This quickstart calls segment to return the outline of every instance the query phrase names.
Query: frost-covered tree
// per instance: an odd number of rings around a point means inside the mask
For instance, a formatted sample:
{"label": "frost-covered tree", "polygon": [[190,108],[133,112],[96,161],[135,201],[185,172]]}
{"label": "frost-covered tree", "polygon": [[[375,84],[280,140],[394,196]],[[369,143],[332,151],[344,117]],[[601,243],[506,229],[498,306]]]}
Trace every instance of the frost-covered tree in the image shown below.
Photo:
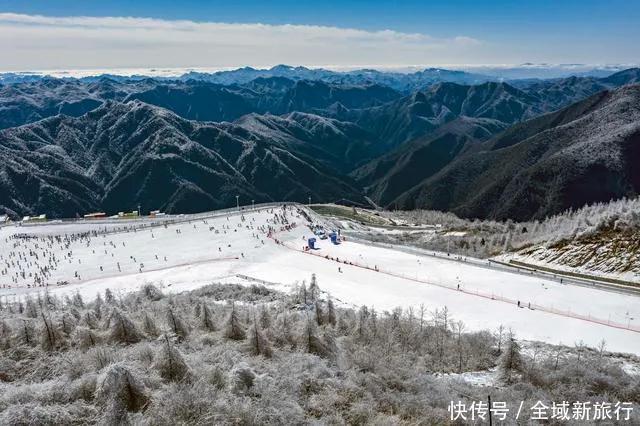
{"label": "frost-covered tree", "polygon": [[314,321],[308,318],[307,317],[300,336],[301,346],[308,352],[326,358],[331,357],[332,353],[331,347],[318,336],[317,331],[317,327]]}
{"label": "frost-covered tree", "polygon": [[299,288],[299,303],[301,303],[305,305],[307,305],[309,301],[309,296],[308,291],[306,285],[307,284],[303,281]]}
{"label": "frost-covered tree", "polygon": [[232,302],[231,306],[231,310],[228,318],[224,334],[226,338],[233,340],[244,340],[246,337],[246,333],[243,325],[240,320],[239,313],[235,306],[235,302]]}
{"label": "frost-covered tree", "polygon": [[43,350],[48,351],[52,351],[61,347],[64,342],[64,336],[59,327],[51,320],[50,316],[45,314],[45,312],[41,312],[42,325],[40,329],[40,344]]}
{"label": "frost-covered tree", "polygon": [[102,318],[102,311],[104,303],[101,295],[98,293],[94,302],[93,307],[94,312],[97,318],[100,319]]}
{"label": "frost-covered tree", "polygon": [[11,335],[12,333],[12,329],[8,322],[5,320],[0,320],[0,338],[4,339],[8,339]]}
{"label": "frost-covered tree", "polygon": [[313,273],[311,277],[310,286],[309,284],[308,294],[311,302],[315,302],[319,296],[320,291],[315,273]]}
{"label": "frost-covered tree", "polygon": [[96,402],[104,407],[103,415],[103,423],[108,424],[121,424],[128,423],[128,412],[134,412],[142,410],[149,402],[149,398],[144,384],[137,374],[132,371],[125,363],[118,363],[111,366],[100,375],[97,380],[97,385],[95,394]]}
{"label": "frost-covered tree", "polygon": [[139,342],[143,338],[142,334],[138,329],[134,322],[125,314],[117,308],[114,308],[111,313],[107,321],[108,336],[109,342],[130,344]]}
{"label": "frost-covered tree", "polygon": [[254,386],[257,375],[249,366],[246,362],[241,362],[233,366],[230,372],[230,380],[232,387],[233,391],[238,394],[246,394],[250,392]]}
{"label": "frost-covered tree", "polygon": [[288,312],[285,310],[279,314],[276,319],[276,323],[274,329],[274,338],[275,344],[279,347],[288,347],[292,348],[296,346],[296,337],[294,331],[293,332],[294,327],[293,320]]}
{"label": "frost-covered tree", "polygon": [[368,340],[368,321],[370,314],[368,308],[364,305],[358,310],[357,325],[356,331],[358,339],[363,340]]}
{"label": "frost-covered tree", "polygon": [[105,291],[105,302],[108,304],[114,304],[116,301],[115,297],[112,292],[108,287]]}
{"label": "frost-covered tree", "polygon": [[173,309],[169,307],[166,313],[166,318],[167,324],[171,331],[177,336],[183,340],[189,333],[189,328],[185,320],[179,315],[175,313]]}
{"label": "frost-covered tree", "polygon": [[508,336],[504,351],[501,356],[498,363],[500,376],[501,380],[508,384],[513,383],[516,374],[522,372],[523,368],[523,364],[520,346],[516,340],[512,332],[510,332]]}
{"label": "frost-covered tree", "polygon": [[207,331],[216,331],[217,327],[214,316],[211,310],[206,303],[202,303],[200,311],[199,322],[200,328]]}
{"label": "frost-covered tree", "polygon": [[154,365],[163,379],[170,381],[179,381],[189,377],[189,368],[179,350],[174,346],[169,337],[165,334],[162,338],[163,343],[158,353],[155,358]]}
{"label": "frost-covered tree", "polygon": [[61,330],[65,335],[70,336],[73,332],[77,324],[77,321],[75,317],[69,313],[64,312],[61,317],[60,322],[60,326]]}
{"label": "frost-covered tree", "polygon": [[85,305],[82,297],[79,292],[77,292],[73,295],[72,302],[73,306],[80,309],[84,308]]}
{"label": "frost-covered tree", "polygon": [[328,325],[329,323],[332,327],[336,325],[336,313],[334,304],[332,299],[329,296],[327,303],[327,316],[326,314]]}
{"label": "frost-covered tree", "polygon": [[154,318],[147,312],[145,312],[142,321],[142,328],[144,332],[148,335],[153,337],[157,337],[160,333],[157,326]]}
{"label": "frost-covered tree", "polygon": [[272,320],[271,315],[268,308],[266,306],[262,305],[260,308],[260,313],[259,322],[260,326],[262,329],[266,329],[270,328],[272,324]]}
{"label": "frost-covered tree", "polygon": [[37,318],[38,316],[38,306],[36,302],[32,298],[28,296],[25,301],[25,313],[28,317],[33,318]]}
{"label": "frost-covered tree", "polygon": [[319,299],[315,299],[314,306],[314,312],[315,316],[316,324],[320,326],[324,324],[325,320],[325,315],[321,300]]}
{"label": "frost-covered tree", "polygon": [[22,320],[21,325],[16,329],[15,336],[17,343],[22,344],[29,346],[32,346],[36,344],[36,335],[35,328],[32,322],[27,320]]}
{"label": "frost-covered tree", "polygon": [[248,332],[248,341],[247,343],[249,351],[254,355],[261,355],[267,358],[271,357],[273,353],[270,342],[260,328],[259,324],[257,320],[254,315],[254,321]]}
{"label": "frost-covered tree", "polygon": [[497,341],[498,346],[497,347],[498,354],[502,354],[502,348],[503,338],[505,330],[504,326],[501,324],[498,328],[496,335]]}
{"label": "frost-covered tree", "polygon": [[147,284],[143,287],[142,292],[145,298],[152,301],[156,301],[161,300],[164,296],[162,292],[162,291],[152,284]]}
{"label": "frost-covered tree", "polygon": [[95,346],[100,342],[100,338],[95,331],[87,327],[82,326],[78,326],[75,330],[74,334],[73,339],[76,345],[80,348],[84,350]]}
{"label": "frost-covered tree", "polygon": [[83,317],[83,321],[85,325],[91,329],[95,329],[98,328],[98,324],[99,322],[98,318],[93,310],[90,310],[86,311]]}

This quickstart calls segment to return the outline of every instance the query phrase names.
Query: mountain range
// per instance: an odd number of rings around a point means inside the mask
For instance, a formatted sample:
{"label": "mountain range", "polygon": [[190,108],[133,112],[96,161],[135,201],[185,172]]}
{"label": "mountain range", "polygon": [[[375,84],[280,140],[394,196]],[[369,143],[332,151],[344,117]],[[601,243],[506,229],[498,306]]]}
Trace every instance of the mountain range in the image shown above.
{"label": "mountain range", "polygon": [[629,165],[638,160],[637,135],[640,69],[630,69],[603,77],[579,76],[546,80],[493,81],[474,74],[432,69],[408,75],[401,86],[397,75],[370,70],[347,73],[280,66],[267,70],[246,69],[177,79],[99,77],[82,79],[42,78],[0,85],[0,202],[0,211],[15,216],[44,212],[57,218],[101,210],[111,213],[142,206],[172,212],[194,212],[233,205],[237,194],[247,200],[335,201],[363,205],[372,202],[383,207],[448,209],[462,216],[503,219],[538,218],[587,203],[638,194],[638,175]]}
{"label": "mountain range", "polygon": [[402,208],[425,208],[451,211],[465,217],[485,217],[520,220],[541,219],[550,215],[590,203],[635,196],[640,193],[640,114],[640,85],[629,85],[613,91],[604,91],[561,110],[516,125],[485,142],[472,147],[433,175],[415,185],[391,202]]}
{"label": "mountain range", "polygon": [[115,212],[135,208],[139,202],[152,209],[174,212],[194,212],[225,207],[235,202],[235,195],[258,202],[278,200],[331,199],[363,203],[363,195],[339,172],[345,159],[360,158],[367,145],[367,135],[353,124],[296,112],[283,117],[247,115],[236,123],[217,123],[186,120],[167,110],[137,101],[122,102],[108,101],[96,109],[79,117],[55,116],[27,125],[0,131],[0,209],[14,215],[44,210],[52,216],[65,217],[96,210]]}

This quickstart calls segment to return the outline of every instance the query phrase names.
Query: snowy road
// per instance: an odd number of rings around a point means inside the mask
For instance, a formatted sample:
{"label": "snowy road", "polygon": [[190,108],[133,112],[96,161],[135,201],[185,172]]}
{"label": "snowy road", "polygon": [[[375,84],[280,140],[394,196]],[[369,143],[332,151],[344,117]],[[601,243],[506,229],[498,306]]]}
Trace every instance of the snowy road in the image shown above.
{"label": "snowy road", "polygon": [[[537,305],[635,327],[640,326],[640,298],[591,288],[560,284],[555,281],[484,268],[350,241],[334,246],[326,240],[319,241],[318,257],[299,252],[310,234],[303,217],[290,212],[287,219],[299,225],[290,231],[279,231],[283,224],[274,215],[282,214],[281,209],[244,214],[244,222],[239,214],[229,214],[132,232],[99,235],[71,242],[68,247],[35,239],[15,241],[7,237],[24,232],[26,228],[6,227],[0,229],[0,268],[8,271],[0,278],[0,295],[9,298],[44,289],[28,287],[29,275],[45,263],[44,258],[55,253],[56,267],[51,269],[47,282],[69,281],[69,285],[48,287],[52,292],[64,294],[79,291],[87,299],[108,288],[118,292],[131,291],[148,282],[158,283],[167,291],[177,292],[195,288],[216,281],[240,281],[236,276],[240,274],[271,282],[279,282],[285,291],[316,273],[320,288],[344,303],[372,306],[379,310],[390,310],[398,306],[418,308],[422,304],[431,311],[447,306],[453,318],[464,321],[470,329],[495,329],[500,325],[513,328],[519,338],[571,345],[579,340],[593,347],[605,338],[608,350],[640,354],[640,333],[614,328],[584,320],[518,307],[513,304],[478,296],[475,292],[521,301],[522,306]],[[287,246],[277,244],[266,237],[265,229],[270,226],[278,229],[277,237]],[[328,260],[323,255],[373,268],[369,269]],[[42,225],[35,234],[51,234],[53,226]],[[6,279],[24,271],[26,278],[11,282]],[[37,261],[30,253],[39,253]]]}

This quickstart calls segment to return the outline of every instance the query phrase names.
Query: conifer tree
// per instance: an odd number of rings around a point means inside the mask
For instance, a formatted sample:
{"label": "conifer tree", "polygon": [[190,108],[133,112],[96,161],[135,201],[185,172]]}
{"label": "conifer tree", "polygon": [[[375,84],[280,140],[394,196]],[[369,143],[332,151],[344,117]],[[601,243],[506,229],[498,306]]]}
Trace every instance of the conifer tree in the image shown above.
{"label": "conifer tree", "polygon": [[511,384],[515,378],[515,374],[522,371],[523,364],[520,352],[520,347],[517,341],[516,341],[512,332],[510,332],[503,352],[499,360],[499,370],[501,379],[507,384]]}
{"label": "conifer tree", "polygon": [[232,303],[231,311],[228,318],[225,333],[225,337],[232,340],[243,340],[247,337],[243,326],[240,320],[238,311],[235,308],[235,303],[236,302]]}

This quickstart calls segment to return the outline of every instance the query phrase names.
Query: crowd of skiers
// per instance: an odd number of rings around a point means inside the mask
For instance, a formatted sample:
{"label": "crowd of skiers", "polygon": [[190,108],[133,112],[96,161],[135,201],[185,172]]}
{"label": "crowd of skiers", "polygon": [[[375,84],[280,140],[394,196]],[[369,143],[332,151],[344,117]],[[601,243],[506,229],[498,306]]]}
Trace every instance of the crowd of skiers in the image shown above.
{"label": "crowd of skiers", "polygon": [[[176,224],[167,222],[151,226],[147,223],[134,224],[129,226],[101,227],[86,232],[53,234],[55,227],[51,227],[51,234],[42,234],[21,232],[6,237],[0,255],[0,288],[27,287],[45,287],[53,285],[63,285],[73,282],[80,282],[84,279],[100,277],[108,273],[141,273],[168,264],[171,253],[160,253],[167,250],[167,246],[155,246],[153,242],[143,249],[132,253],[132,248],[127,246],[131,241],[120,236],[124,233],[134,233],[145,232],[154,240],[159,231],[157,228],[169,230],[182,239],[184,230],[190,228],[197,230],[202,228],[221,237],[212,238],[212,251],[219,254],[232,250],[231,244],[219,244],[225,241],[223,235],[240,231],[251,231],[251,236],[261,245],[265,244],[265,236],[271,236],[276,232],[289,231],[295,228],[297,224],[292,219],[300,217],[300,210],[295,207],[283,205],[282,207],[268,210],[269,216],[263,224],[257,224],[255,216],[246,217],[244,213],[240,215],[239,221],[231,220],[232,216],[227,216],[225,223],[209,224],[208,219],[196,219]],[[237,257],[245,258],[244,253],[234,253]],[[84,277],[81,273],[86,273],[90,277]],[[75,269],[68,265],[78,265]],[[95,261],[90,259],[95,255]]]}

